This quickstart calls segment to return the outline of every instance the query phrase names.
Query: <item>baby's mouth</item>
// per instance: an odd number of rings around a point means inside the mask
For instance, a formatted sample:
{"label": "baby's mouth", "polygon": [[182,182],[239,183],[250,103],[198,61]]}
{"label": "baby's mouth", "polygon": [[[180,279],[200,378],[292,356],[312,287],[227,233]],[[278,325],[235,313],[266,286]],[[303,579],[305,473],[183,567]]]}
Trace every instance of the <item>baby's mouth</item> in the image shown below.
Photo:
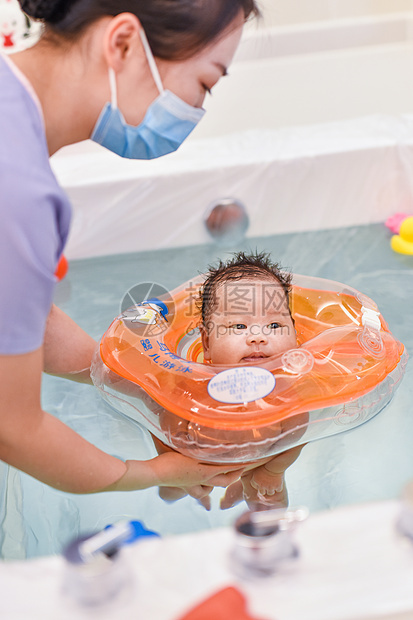
{"label": "baby's mouth", "polygon": [[254,352],[249,355],[242,358],[242,361],[245,362],[250,362],[257,361],[259,360],[267,357],[264,353],[260,352]]}

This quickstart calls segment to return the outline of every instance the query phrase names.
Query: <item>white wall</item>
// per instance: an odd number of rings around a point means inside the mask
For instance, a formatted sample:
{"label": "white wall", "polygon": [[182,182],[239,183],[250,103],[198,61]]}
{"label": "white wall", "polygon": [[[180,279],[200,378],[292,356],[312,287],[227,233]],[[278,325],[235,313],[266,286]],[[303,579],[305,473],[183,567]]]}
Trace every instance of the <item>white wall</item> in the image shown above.
{"label": "white wall", "polygon": [[410,11],[413,7],[412,0],[286,0],[258,0],[264,18],[263,25],[268,26],[280,26],[322,20],[328,20],[353,17],[382,15],[388,13]]}
{"label": "white wall", "polygon": [[[319,21],[324,21],[363,16],[378,16],[391,13],[409,11],[413,9],[413,0],[257,0],[264,18],[260,21],[260,27],[283,26]],[[0,0],[0,50],[11,52],[25,47],[36,39],[40,31],[38,24],[28,24],[22,14],[17,0]],[[255,23],[251,28],[257,28]]]}
{"label": "white wall", "polygon": [[275,129],[353,119],[369,115],[382,114],[396,115],[413,113],[413,44],[396,43],[382,46],[361,47],[354,49],[334,50],[330,52],[267,58],[261,60],[236,63],[230,68],[229,76],[215,87],[211,98],[206,101],[207,114],[189,140],[214,137],[252,129]]}

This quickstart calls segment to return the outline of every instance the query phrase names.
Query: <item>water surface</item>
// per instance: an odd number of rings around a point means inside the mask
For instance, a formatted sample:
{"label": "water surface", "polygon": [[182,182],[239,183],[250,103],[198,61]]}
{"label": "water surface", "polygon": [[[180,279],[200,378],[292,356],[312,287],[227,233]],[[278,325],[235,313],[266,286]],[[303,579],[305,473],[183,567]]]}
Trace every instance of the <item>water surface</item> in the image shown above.
{"label": "water surface", "polygon": [[[78,534],[99,529],[122,518],[140,519],[150,528],[164,534],[179,533],[226,525],[247,507],[244,503],[224,512],[219,509],[220,488],[213,492],[211,513],[189,497],[169,505],[159,498],[156,489],[124,493],[107,493],[79,496],[56,491],[26,475],[3,465],[0,472],[3,481],[0,517],[2,522],[1,557],[13,559],[58,553],[66,542]],[[409,361],[404,379],[389,406],[372,420],[360,427],[307,445],[296,462],[287,470],[286,481],[291,505],[307,505],[312,512],[343,505],[398,497],[405,483],[413,477],[413,372]],[[382,224],[333,230],[292,234],[253,239],[238,245],[237,249],[267,250],[287,269],[303,274],[323,277],[344,282],[360,290],[375,300],[395,336],[404,343],[409,354],[413,353],[413,257],[398,255],[391,250],[389,243],[390,234]],[[202,272],[219,256],[226,257],[228,250],[210,245],[72,261],[66,279],[57,286],[55,302],[97,340],[118,313],[123,296],[133,286],[142,282],[155,282],[170,289]],[[134,422],[117,413],[103,401],[95,388],[45,376],[43,383],[43,407],[103,450],[123,458],[147,459],[156,455],[148,434]]]}

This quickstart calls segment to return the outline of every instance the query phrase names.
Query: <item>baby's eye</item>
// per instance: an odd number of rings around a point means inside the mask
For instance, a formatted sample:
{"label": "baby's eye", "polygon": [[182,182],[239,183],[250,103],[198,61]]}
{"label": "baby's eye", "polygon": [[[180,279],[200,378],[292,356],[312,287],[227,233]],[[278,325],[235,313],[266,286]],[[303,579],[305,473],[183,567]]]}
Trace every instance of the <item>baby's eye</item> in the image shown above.
{"label": "baby's eye", "polygon": [[230,329],[235,329],[239,330],[246,329],[246,325],[244,324],[232,324],[234,325],[230,325]]}
{"label": "baby's eye", "polygon": [[282,326],[278,323],[276,322],[272,322],[274,323],[269,324],[270,329],[274,329],[274,330],[279,328],[280,327]]}

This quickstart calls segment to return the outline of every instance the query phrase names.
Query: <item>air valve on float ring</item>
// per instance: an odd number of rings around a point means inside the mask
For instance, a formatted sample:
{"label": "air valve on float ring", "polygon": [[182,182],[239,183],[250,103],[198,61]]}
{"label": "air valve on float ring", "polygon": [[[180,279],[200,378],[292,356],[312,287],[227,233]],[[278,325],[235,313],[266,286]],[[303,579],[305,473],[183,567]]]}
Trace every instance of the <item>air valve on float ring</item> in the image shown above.
{"label": "air valve on float ring", "polygon": [[363,331],[359,337],[359,342],[364,349],[374,357],[379,358],[383,357],[384,353],[384,347],[380,331],[381,329],[380,313],[376,310],[363,305],[361,309],[362,316],[361,317],[361,323],[363,327]]}

